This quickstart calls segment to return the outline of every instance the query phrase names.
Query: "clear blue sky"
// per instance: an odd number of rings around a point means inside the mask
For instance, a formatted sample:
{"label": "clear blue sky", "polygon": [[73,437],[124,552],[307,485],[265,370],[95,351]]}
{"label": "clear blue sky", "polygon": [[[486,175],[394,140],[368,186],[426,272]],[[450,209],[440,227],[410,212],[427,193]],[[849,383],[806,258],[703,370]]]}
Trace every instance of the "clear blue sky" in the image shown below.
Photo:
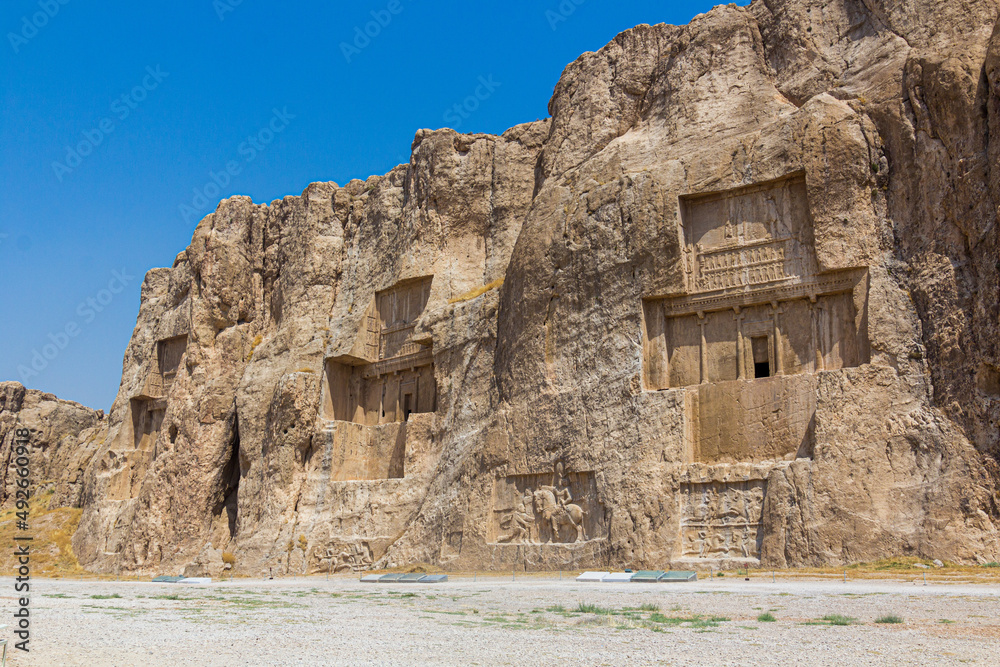
{"label": "clear blue sky", "polygon": [[[258,203],[300,193],[311,181],[346,181],[384,173],[407,158],[416,129],[450,126],[463,131],[500,133],[512,125],[547,117],[547,104],[563,67],[583,52],[597,50],[621,31],[640,23],[686,23],[715,2],[576,0],[438,3],[413,0],[279,3],[256,0],[103,1],[69,0],[6,0],[0,10],[0,148],[0,380],[11,380],[98,408],[109,409],[119,386],[123,356],[135,323],[143,274],[152,267],[168,266],[187,245],[197,221],[226,196],[245,193]],[[466,119],[448,110],[476,92],[480,77],[494,81],[493,90]],[[243,143],[270,123],[274,108],[291,115],[268,145]],[[208,173],[224,171],[228,162],[236,162],[240,171],[217,193]],[[355,46],[356,32],[378,17],[385,25],[367,27],[376,36],[345,54],[344,42]],[[196,200],[195,188],[210,196],[210,207]]]}

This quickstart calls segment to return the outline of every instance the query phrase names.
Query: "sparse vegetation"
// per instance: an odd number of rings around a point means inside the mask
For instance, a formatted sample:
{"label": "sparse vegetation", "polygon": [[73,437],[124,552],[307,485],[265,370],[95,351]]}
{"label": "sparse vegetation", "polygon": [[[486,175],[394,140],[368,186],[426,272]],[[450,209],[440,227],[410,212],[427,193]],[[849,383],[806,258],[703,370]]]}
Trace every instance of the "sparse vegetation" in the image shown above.
{"label": "sparse vegetation", "polygon": [[757,622],[774,622],[777,620],[775,616],[769,612],[765,612],[757,615]]}
{"label": "sparse vegetation", "polygon": [[821,620],[826,622],[830,625],[841,626],[847,626],[856,623],[857,619],[843,615],[837,614],[829,614],[824,616]]}
{"label": "sparse vegetation", "polygon": [[889,614],[878,617],[875,621],[876,624],[900,624],[904,623],[904,619],[898,615],[892,614]]}
{"label": "sparse vegetation", "polygon": [[257,335],[253,341],[249,352],[247,358],[247,362],[251,361],[253,357],[255,350],[261,343],[263,338],[262,335]]}
{"label": "sparse vegetation", "polygon": [[458,303],[468,301],[503,285],[504,279],[501,278],[488,284],[472,290],[459,296],[449,299],[449,304]]}
{"label": "sparse vegetation", "polygon": [[716,616],[704,617],[700,615],[671,617],[666,616],[661,613],[652,613],[649,618],[651,622],[674,626],[680,626],[686,623],[691,624],[691,627],[698,628],[717,627],[719,623],[731,620],[726,617]]}
{"label": "sparse vegetation", "polygon": [[656,612],[660,612],[660,606],[655,604],[650,603],[647,603],[640,605],[639,610],[643,611]]}
{"label": "sparse vegetation", "polygon": [[[29,510],[33,537],[31,557],[32,574],[44,574],[48,576],[83,576],[89,574],[80,567],[72,548],[71,541],[79,523],[82,509],[63,507],[50,509],[49,505],[54,492],[50,489],[29,499]],[[6,544],[14,544],[17,508],[13,506],[0,513],[0,539]],[[19,565],[13,550],[6,550],[0,558],[0,573],[13,574]]]}
{"label": "sparse vegetation", "polygon": [[614,613],[614,610],[597,606],[592,604],[579,603],[575,611],[579,613],[589,613],[601,615],[609,615]]}
{"label": "sparse vegetation", "polygon": [[232,552],[224,551],[222,555],[222,560],[224,564],[227,564],[234,568],[235,568],[236,560],[235,556]]}

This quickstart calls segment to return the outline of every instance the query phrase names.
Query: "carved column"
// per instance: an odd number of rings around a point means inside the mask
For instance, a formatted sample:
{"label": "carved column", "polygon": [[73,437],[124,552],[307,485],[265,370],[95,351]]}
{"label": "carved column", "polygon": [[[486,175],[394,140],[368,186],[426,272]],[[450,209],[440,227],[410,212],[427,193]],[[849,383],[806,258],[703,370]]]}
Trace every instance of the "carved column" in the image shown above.
{"label": "carved column", "polygon": [[811,345],[814,352],[814,372],[824,371],[823,356],[820,346],[820,342],[818,330],[818,319],[820,315],[821,308],[815,295],[810,295],[811,342]]}
{"label": "carved column", "polygon": [[698,311],[699,324],[700,328],[700,383],[704,384],[708,382],[707,374],[707,367],[708,361],[707,357],[708,353],[706,339],[705,328],[707,323],[704,311]]}
{"label": "carved column", "polygon": [[773,331],[773,340],[775,367],[773,375],[781,375],[784,373],[780,326],[779,317],[782,311],[780,304],[776,301],[772,302],[774,326]]}
{"label": "carved column", "polygon": [[738,379],[742,380],[746,379],[745,366],[746,368],[745,357],[745,352],[743,330],[743,321],[745,316],[741,311],[740,306],[734,306],[734,318],[736,322],[737,340],[737,352],[738,374]]}

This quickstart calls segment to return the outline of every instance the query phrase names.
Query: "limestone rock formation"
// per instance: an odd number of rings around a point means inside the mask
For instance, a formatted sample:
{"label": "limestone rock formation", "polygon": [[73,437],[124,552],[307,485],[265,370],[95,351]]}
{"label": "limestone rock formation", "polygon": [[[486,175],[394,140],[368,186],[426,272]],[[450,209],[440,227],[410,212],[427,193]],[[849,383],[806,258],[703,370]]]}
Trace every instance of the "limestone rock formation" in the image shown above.
{"label": "limestone rock formation", "polygon": [[98,447],[103,443],[107,430],[107,424],[103,412],[92,410],[74,402],[61,400],[50,394],[28,389],[16,382],[1,382],[0,387],[0,458],[3,462],[0,504],[6,507],[13,504],[16,483],[14,448],[15,434],[18,429],[28,429],[29,452],[27,469],[36,495],[52,493],[47,505],[53,509],[57,507],[82,507],[84,473]]}
{"label": "limestone rock formation", "polygon": [[449,568],[657,567],[732,564],[779,566],[838,564],[904,554],[967,562],[1000,557],[1000,433],[1000,371],[997,232],[1000,59],[997,0],[755,0],[749,7],[721,6],[683,26],[637,26],[566,67],[554,91],[549,119],[515,127],[500,136],[419,130],[409,163],[363,182],[311,184],[301,195],[262,205],[234,196],[202,220],[172,268],[150,271],[107,432],[85,473],[82,520],[73,545],[82,563],[96,570],[219,572],[222,550],[233,552],[243,572],[336,572],[425,561]]}

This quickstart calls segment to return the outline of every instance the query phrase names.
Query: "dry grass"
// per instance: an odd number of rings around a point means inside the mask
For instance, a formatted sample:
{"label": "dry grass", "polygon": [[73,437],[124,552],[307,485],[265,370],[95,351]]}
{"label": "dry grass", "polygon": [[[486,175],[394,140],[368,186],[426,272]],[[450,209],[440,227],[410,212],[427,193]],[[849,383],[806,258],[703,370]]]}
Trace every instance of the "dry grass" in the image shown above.
{"label": "dry grass", "polygon": [[[31,575],[43,575],[52,577],[69,576],[77,577],[88,575],[87,571],[80,567],[71,545],[72,537],[80,521],[82,510],[64,507],[49,509],[52,490],[29,500],[29,531],[18,531],[16,527],[17,510],[13,507],[0,513],[0,543],[13,546],[15,534],[31,536]],[[0,559],[0,572],[6,575],[13,574],[18,565],[13,549],[6,549]]]}
{"label": "dry grass", "polygon": [[471,300],[485,293],[498,288],[503,285],[505,279],[501,278],[457,297],[449,299],[448,303],[451,304],[463,302]]}
{"label": "dry grass", "polygon": [[247,362],[251,361],[253,357],[254,353],[256,349],[261,343],[263,339],[263,335],[257,335],[253,341],[249,352],[247,358]]}

